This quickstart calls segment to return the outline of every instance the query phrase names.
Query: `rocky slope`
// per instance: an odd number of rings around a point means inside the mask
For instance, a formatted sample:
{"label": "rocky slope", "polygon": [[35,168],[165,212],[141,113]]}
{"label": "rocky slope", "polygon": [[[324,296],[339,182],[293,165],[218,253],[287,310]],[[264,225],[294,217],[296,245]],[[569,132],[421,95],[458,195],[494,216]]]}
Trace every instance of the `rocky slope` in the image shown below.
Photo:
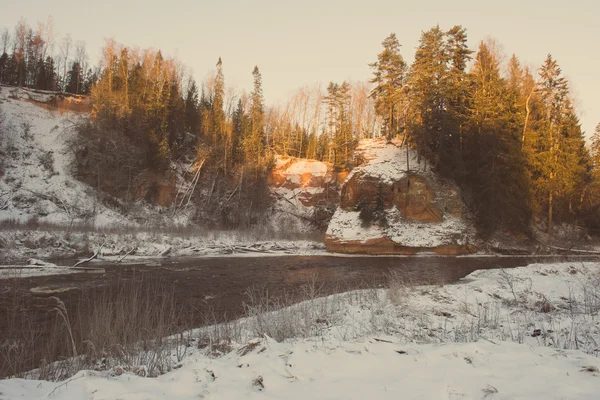
{"label": "rocky slope", "polygon": [[342,186],[340,205],[328,226],[325,241],[328,250],[333,252],[375,254],[415,254],[421,252],[433,252],[439,254],[465,254],[475,250],[470,244],[474,238],[475,231],[463,214],[464,207],[459,190],[455,185],[440,180],[426,165],[413,150],[382,139],[362,140],[357,149],[358,155],[362,160],[362,164],[352,170]]}

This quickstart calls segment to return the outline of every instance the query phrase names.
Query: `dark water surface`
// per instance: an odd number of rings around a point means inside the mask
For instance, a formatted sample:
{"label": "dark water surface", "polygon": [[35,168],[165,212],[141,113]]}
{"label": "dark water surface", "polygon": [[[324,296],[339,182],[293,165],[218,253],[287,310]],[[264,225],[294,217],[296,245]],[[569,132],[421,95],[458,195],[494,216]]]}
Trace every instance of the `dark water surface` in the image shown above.
{"label": "dark water surface", "polygon": [[[81,273],[64,275],[18,278],[19,291],[34,299],[52,295],[59,296],[68,305],[91,291],[114,285],[123,280],[139,279],[160,281],[166,289],[173,290],[178,301],[199,308],[210,308],[217,315],[230,318],[240,315],[243,310],[243,302],[247,300],[246,289],[261,286],[273,295],[298,294],[303,286],[314,282],[321,295],[361,288],[382,287],[390,274],[395,274],[412,283],[453,283],[478,269],[511,268],[536,263],[547,263],[565,261],[576,263],[599,260],[599,256],[482,256],[457,257],[437,256],[395,257],[355,257],[322,255],[314,256],[258,256],[199,258],[166,258],[122,265],[96,263],[87,265],[104,268],[104,273]],[[45,294],[34,294],[29,290],[41,287],[51,290]],[[3,299],[9,293],[2,293],[0,297],[0,307]],[[4,283],[0,279],[0,290]],[[41,305],[34,307],[39,310]]]}

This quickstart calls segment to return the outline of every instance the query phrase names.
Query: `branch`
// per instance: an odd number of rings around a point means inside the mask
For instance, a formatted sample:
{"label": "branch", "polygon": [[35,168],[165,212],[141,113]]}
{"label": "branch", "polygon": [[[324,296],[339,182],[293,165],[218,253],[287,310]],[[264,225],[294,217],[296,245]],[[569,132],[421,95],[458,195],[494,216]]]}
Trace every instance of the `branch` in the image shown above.
{"label": "branch", "polygon": [[93,255],[90,258],[82,260],[76,263],[72,268],[75,268],[81,265],[89,262],[98,257],[99,253],[100,253],[104,246],[104,244],[102,244],[99,250]]}
{"label": "branch", "polygon": [[116,261],[117,264],[121,263],[125,258],[136,250],[136,247],[133,247],[132,249]]}

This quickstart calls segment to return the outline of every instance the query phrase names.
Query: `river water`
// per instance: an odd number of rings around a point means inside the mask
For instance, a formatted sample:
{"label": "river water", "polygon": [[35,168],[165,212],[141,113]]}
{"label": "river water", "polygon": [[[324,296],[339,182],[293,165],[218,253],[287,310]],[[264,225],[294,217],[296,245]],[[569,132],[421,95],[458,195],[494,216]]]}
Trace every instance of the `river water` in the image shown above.
{"label": "river water", "polygon": [[[67,303],[76,302],[78,297],[90,291],[115,285],[124,280],[139,279],[158,280],[166,290],[173,290],[178,301],[200,307],[210,307],[215,314],[231,318],[240,315],[243,310],[243,302],[247,300],[247,288],[259,287],[276,295],[301,296],[302,286],[311,285],[321,295],[350,290],[383,286],[391,273],[413,284],[431,283],[439,284],[456,282],[477,269],[512,268],[535,263],[547,263],[563,261],[578,263],[585,261],[599,260],[599,256],[480,256],[455,257],[439,256],[395,257],[379,256],[284,256],[261,255],[257,256],[200,258],[163,258],[121,265],[102,264],[98,263],[93,266],[105,269],[103,273],[94,272],[62,275],[22,278],[19,283],[19,291],[33,299],[55,294]],[[4,295],[0,294],[0,304]]]}
{"label": "river water", "polygon": [[[460,284],[460,279],[477,269],[512,268],[537,263],[598,261],[600,257],[512,256],[495,257],[491,256],[446,257],[436,256],[402,257],[344,256],[285,256],[259,255],[255,256],[223,257],[187,259],[181,258],[167,258],[133,262],[122,265],[91,263],[85,267],[93,267],[87,272],[48,276],[28,277],[0,280],[0,338],[15,339],[34,336],[35,351],[21,368],[25,371],[38,366],[41,359],[59,359],[70,354],[69,346],[59,344],[48,357],[44,349],[56,327],[62,326],[57,316],[57,297],[61,299],[76,333],[79,320],[85,319],[85,315],[97,315],[97,304],[136,304],[135,297],[117,297],[123,287],[141,288],[154,299],[166,298],[174,305],[171,312],[186,311],[175,331],[233,319],[243,315],[249,289],[257,288],[270,296],[284,299],[286,304],[306,298],[307,293],[319,296],[356,289],[383,287],[391,274],[410,284]],[[63,260],[62,265],[73,265],[75,260]],[[0,359],[0,372],[5,367]],[[136,307],[131,307],[132,312],[138,312]],[[87,332],[78,332],[83,337]]]}

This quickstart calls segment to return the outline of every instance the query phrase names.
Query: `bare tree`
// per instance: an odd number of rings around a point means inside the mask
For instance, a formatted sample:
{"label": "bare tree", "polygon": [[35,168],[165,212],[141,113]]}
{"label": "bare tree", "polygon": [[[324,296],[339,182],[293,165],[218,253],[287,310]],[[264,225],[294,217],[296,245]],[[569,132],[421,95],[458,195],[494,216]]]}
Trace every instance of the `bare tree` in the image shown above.
{"label": "bare tree", "polygon": [[[86,45],[85,41],[79,40],[75,43],[75,60],[79,65],[82,77],[86,72],[88,68],[88,57],[85,46]],[[76,89],[77,93],[80,93],[81,87],[80,88],[81,83],[81,79],[77,79],[77,87]]]}
{"label": "bare tree", "polygon": [[27,42],[27,36],[28,28],[25,19],[21,19],[17,24],[15,28],[14,47],[14,53],[18,66],[18,87],[24,84],[25,78],[24,74],[25,70],[20,64],[25,63],[26,48]]}
{"label": "bare tree", "polygon": [[5,28],[0,36],[0,40],[2,45],[2,54],[7,53],[7,51],[11,41],[11,36],[9,31],[8,28]]}
{"label": "bare tree", "polygon": [[43,33],[44,45],[42,57],[45,59],[48,52],[52,53],[54,45],[54,39],[53,20],[52,16],[48,16],[48,18],[45,26],[40,24],[40,28],[44,28]]}
{"label": "bare tree", "polygon": [[60,51],[63,68],[61,91],[65,90],[67,82],[66,75],[67,77],[67,71],[70,54],[72,46],[72,39],[69,33],[63,39],[60,46]]}
{"label": "bare tree", "polygon": [[85,47],[86,45],[85,41],[80,40],[75,43],[75,61],[79,63],[83,71],[87,69],[88,56]]}

